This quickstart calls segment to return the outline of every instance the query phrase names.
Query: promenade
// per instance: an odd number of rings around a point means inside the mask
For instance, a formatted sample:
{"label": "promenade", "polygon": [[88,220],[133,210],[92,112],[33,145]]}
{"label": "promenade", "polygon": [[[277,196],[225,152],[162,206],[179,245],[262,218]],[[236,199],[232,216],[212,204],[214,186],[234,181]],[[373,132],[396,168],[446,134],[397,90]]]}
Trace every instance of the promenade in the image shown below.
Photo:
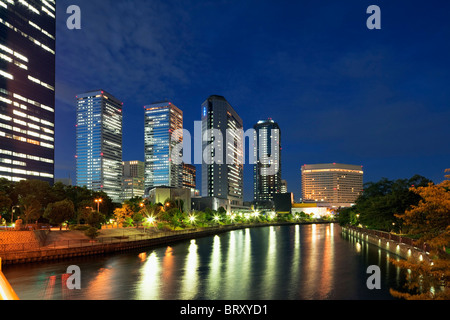
{"label": "promenade", "polygon": [[102,229],[99,237],[92,241],[80,231],[46,231],[46,236],[39,242],[0,244],[0,255],[4,265],[18,264],[65,259],[100,254],[105,254],[141,248],[149,248],[195,238],[204,237],[239,229],[273,226],[298,224],[329,223],[331,222],[315,221],[317,222],[298,222],[250,223],[246,224],[240,223],[228,225],[189,229],[174,231],[163,231],[152,229],[123,228],[113,229]]}

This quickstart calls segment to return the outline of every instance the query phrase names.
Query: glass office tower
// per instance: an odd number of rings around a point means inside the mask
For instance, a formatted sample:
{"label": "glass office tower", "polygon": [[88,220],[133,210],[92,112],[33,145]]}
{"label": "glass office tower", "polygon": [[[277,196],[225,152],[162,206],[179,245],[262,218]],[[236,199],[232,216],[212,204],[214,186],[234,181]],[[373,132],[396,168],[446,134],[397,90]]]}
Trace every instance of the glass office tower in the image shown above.
{"label": "glass office tower", "polygon": [[146,190],[159,186],[163,186],[181,188],[183,184],[183,169],[182,164],[178,164],[173,161],[172,153],[176,145],[183,142],[183,136],[181,131],[183,128],[183,112],[169,101],[157,102],[145,107],[145,186]]}
{"label": "glass office tower", "polygon": [[202,105],[202,134],[203,138],[202,147],[203,152],[202,173],[202,196],[229,199],[232,206],[243,206],[243,121],[224,97],[215,95],[211,95]]}
{"label": "glass office tower", "polygon": [[77,186],[85,186],[89,189],[96,191],[104,191],[115,202],[120,202],[122,190],[122,111],[123,103],[112,95],[102,90],[98,90],[78,95],[77,111],[76,146],[77,150],[76,159],[76,164]]}
{"label": "glass office tower", "polygon": [[32,0],[24,1],[2,0],[0,4],[0,178],[5,178],[12,181],[18,181],[26,179],[37,179],[47,181],[52,184],[54,180],[55,113],[55,0]]}
{"label": "glass office tower", "polygon": [[281,132],[278,124],[271,119],[270,119],[260,121],[254,126],[256,138],[255,145],[255,155],[256,163],[254,166],[254,197],[255,201],[262,201],[273,200],[273,195],[276,193],[281,193],[282,184],[281,175]]}

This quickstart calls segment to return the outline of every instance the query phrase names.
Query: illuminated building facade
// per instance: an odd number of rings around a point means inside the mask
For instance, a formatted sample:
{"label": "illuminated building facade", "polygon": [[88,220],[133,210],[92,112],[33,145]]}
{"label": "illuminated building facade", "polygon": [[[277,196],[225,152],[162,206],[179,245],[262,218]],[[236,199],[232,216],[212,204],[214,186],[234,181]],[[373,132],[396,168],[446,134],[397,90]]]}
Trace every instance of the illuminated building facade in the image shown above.
{"label": "illuminated building facade", "polygon": [[195,196],[197,191],[196,188],[196,166],[194,165],[183,163],[183,178],[182,187],[185,188],[190,189],[193,196]]}
{"label": "illuminated building facade", "polygon": [[55,114],[55,0],[29,0],[25,1],[3,0],[0,3],[0,178],[5,178],[11,181],[18,181],[28,179],[37,179],[46,181],[53,185],[54,179]]}
{"label": "illuminated building facade", "polygon": [[330,164],[320,164],[304,165],[302,168],[302,196],[305,203],[311,202],[327,204],[331,207],[347,207],[353,205],[363,190],[363,173],[362,166],[332,163]]}
{"label": "illuminated building facade", "polygon": [[130,199],[134,197],[143,197],[145,193],[145,187],[144,183],[145,179],[145,163],[142,161],[123,161],[123,192],[122,201]]}
{"label": "illuminated building facade", "polygon": [[281,193],[282,182],[281,177],[281,134],[279,126],[276,122],[270,119],[260,121],[254,126],[255,132],[255,148],[254,148],[256,163],[254,166],[254,201],[273,201],[273,195],[277,193]]}
{"label": "illuminated building facade", "polygon": [[203,152],[202,163],[202,197],[215,197],[230,200],[232,206],[243,206],[243,122],[237,113],[224,97],[215,95],[211,95],[202,105],[202,148]]}
{"label": "illuminated building facade", "polygon": [[77,110],[76,139],[76,174],[77,186],[86,186],[88,189],[96,191],[104,191],[115,202],[120,202],[122,193],[122,111],[123,103],[113,96],[105,91],[99,90],[78,95]]}
{"label": "illuminated building facade", "polygon": [[183,136],[181,131],[183,128],[183,112],[169,101],[154,103],[145,107],[145,188],[146,190],[161,186],[180,188],[182,187],[183,179],[182,164],[175,163],[172,159],[172,152],[177,145],[183,141]]}

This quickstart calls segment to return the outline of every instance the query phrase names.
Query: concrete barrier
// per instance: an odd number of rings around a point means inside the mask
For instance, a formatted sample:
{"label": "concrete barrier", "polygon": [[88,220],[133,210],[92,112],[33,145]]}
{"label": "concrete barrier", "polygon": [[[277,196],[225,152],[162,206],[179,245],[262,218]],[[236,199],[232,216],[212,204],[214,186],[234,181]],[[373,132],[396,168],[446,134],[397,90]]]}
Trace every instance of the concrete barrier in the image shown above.
{"label": "concrete barrier", "polygon": [[1,269],[2,265],[2,260],[0,257],[0,300],[19,300],[19,298],[4,275],[3,274]]}

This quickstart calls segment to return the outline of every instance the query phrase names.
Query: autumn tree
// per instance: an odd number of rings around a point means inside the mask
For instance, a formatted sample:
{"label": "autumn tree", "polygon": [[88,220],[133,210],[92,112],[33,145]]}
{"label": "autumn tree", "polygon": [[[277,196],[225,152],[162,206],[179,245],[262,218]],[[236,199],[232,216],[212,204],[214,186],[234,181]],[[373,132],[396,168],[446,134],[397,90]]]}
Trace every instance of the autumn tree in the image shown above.
{"label": "autumn tree", "polygon": [[121,208],[116,208],[114,211],[114,216],[118,224],[124,225],[126,223],[131,219],[134,213],[134,212],[131,206],[127,204],[123,204]]}
{"label": "autumn tree", "polygon": [[391,289],[391,294],[396,297],[411,300],[450,300],[450,294],[449,282],[450,278],[450,257],[449,253],[450,233],[450,181],[446,180],[437,185],[431,183],[424,187],[412,187],[411,191],[422,197],[418,204],[413,206],[403,214],[396,216],[402,219],[410,234],[414,234],[419,236],[418,244],[427,243],[431,249],[429,255],[431,259],[431,264],[427,261],[423,261],[419,263],[410,260],[406,261],[391,261],[395,264],[403,268],[409,269],[407,285],[408,292],[401,292]]}

